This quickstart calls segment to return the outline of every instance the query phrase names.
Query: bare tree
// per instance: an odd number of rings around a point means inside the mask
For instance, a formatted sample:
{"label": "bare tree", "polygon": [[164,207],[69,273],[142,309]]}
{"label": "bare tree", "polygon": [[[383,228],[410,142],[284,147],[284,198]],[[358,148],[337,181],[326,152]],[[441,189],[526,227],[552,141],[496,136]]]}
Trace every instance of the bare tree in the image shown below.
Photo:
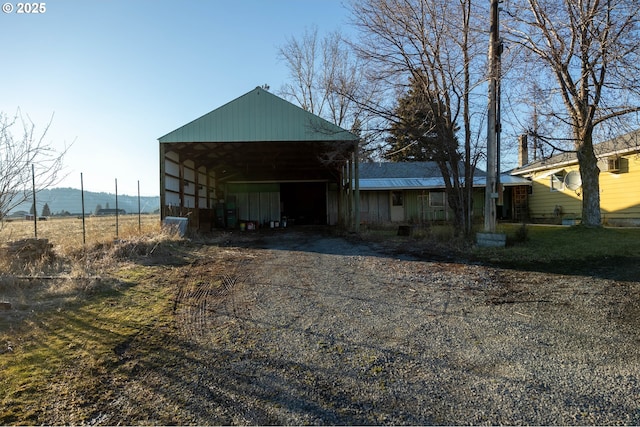
{"label": "bare tree", "polygon": [[339,32],[331,32],[319,40],[317,27],[306,31],[300,39],[290,38],[279,50],[279,58],[284,61],[290,73],[290,81],[281,87],[280,94],[285,98],[293,101],[309,112],[318,115],[339,126],[358,134],[362,140],[360,149],[366,158],[367,153],[375,149],[372,145],[375,141],[374,132],[377,127],[370,125],[376,118],[363,107],[364,101],[369,102],[377,95],[377,90],[364,75],[365,67],[352,51],[351,46]]}
{"label": "bare tree", "polygon": [[537,117],[545,118],[558,130],[566,130],[552,135],[534,135],[561,148],[561,141],[571,141],[570,149],[576,151],[583,186],[582,223],[589,226],[601,226],[599,184],[599,170],[594,149],[594,133],[599,127],[606,128],[618,124],[619,119],[640,111],[640,49],[639,24],[640,10],[636,0],[512,0],[506,9],[508,13],[506,25],[509,43],[520,46],[525,70],[521,74],[526,79],[535,80],[546,108],[537,110]]}
{"label": "bare tree", "polygon": [[[0,218],[4,217],[11,210],[32,197],[33,183],[38,191],[54,185],[59,182],[63,166],[62,162],[68,148],[57,150],[44,140],[52,121],[50,121],[45,127],[41,134],[36,134],[36,128],[32,121],[18,110],[14,117],[10,117],[0,112]],[[14,130],[22,133],[14,136]]]}
{"label": "bare tree", "polygon": [[[473,172],[478,158],[479,148],[476,143],[480,126],[473,123],[474,111],[486,111],[486,104],[474,104],[474,89],[486,79],[484,65],[487,43],[486,34],[472,30],[478,26],[474,18],[478,12],[478,6],[471,0],[365,0],[352,2],[353,20],[361,35],[357,48],[358,53],[373,69],[369,76],[398,93],[404,93],[408,81],[412,80],[422,86],[422,93],[427,107],[434,109],[433,114],[446,129],[440,131],[454,136],[458,129],[462,130],[464,148],[461,153],[458,146],[453,148],[447,143],[439,147],[438,163],[444,179],[449,205],[454,213],[454,225],[467,236],[471,234]],[[464,176],[460,175],[459,159],[464,159]],[[389,119],[394,120],[392,113],[387,112]]]}
{"label": "bare tree", "polygon": [[291,81],[283,86],[280,92],[285,98],[296,101],[301,108],[314,114],[321,115],[324,107],[325,95],[320,89],[321,64],[319,63],[318,28],[306,31],[300,40],[292,37],[287,39],[287,43],[279,49],[278,54],[280,59],[284,61],[290,73]]}

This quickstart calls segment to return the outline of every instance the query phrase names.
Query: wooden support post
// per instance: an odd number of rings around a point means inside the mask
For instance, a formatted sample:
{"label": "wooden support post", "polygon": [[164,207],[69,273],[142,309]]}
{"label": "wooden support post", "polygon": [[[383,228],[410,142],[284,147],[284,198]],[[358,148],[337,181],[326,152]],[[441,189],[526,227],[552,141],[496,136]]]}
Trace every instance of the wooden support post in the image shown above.
{"label": "wooden support post", "polygon": [[166,162],[166,151],[165,144],[160,143],[159,158],[159,166],[160,174],[159,178],[160,186],[160,209],[161,221],[165,218],[166,214],[165,210],[166,208],[166,193],[165,195],[166,187],[166,172],[165,168]]}

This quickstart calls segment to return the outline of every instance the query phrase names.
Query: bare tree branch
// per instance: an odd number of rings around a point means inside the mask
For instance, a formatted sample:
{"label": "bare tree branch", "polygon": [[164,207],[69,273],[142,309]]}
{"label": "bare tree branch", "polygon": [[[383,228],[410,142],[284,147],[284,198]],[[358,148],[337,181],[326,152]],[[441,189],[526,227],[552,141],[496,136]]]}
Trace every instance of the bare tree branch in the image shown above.
{"label": "bare tree branch", "polygon": [[[63,177],[63,159],[69,147],[65,147],[61,150],[57,150],[44,140],[51,125],[53,118],[46,124],[43,131],[38,134],[34,123],[18,109],[12,118],[0,112],[0,218],[4,217],[11,210],[31,197],[32,177],[32,164],[35,175],[35,186],[37,191],[56,185]],[[14,136],[14,131],[22,133],[19,137]]]}
{"label": "bare tree branch", "polygon": [[[577,154],[583,186],[583,224],[597,226],[601,225],[599,186],[599,171],[593,145],[595,127],[619,126],[619,119],[640,112],[640,47],[638,35],[640,31],[640,9],[634,0],[513,0],[506,11],[509,18],[505,26],[508,40],[521,48],[524,78],[531,78],[531,70],[540,71],[536,81],[546,81],[548,86],[547,115],[550,119],[567,124],[567,138],[573,140],[573,148]],[[551,139],[547,134],[546,141]]]}

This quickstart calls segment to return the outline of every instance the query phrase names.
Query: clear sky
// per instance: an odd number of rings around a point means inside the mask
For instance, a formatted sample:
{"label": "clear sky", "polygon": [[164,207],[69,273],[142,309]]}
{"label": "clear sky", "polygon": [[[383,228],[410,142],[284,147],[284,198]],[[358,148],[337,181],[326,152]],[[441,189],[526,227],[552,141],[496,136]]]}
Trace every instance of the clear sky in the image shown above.
{"label": "clear sky", "polygon": [[305,30],[317,25],[320,34],[346,27],[348,13],[340,0],[54,0],[44,2],[46,12],[39,14],[17,14],[18,1],[8,2],[14,8],[11,13],[0,12],[0,41],[2,45],[0,60],[0,111],[12,116],[18,108],[34,122],[40,132],[54,116],[45,140],[55,146],[72,145],[65,159],[67,178],[57,186],[80,188],[80,172],[83,176],[85,191],[114,192],[117,178],[119,194],[136,195],[138,180],[142,196],[159,195],[158,138],[165,134],[263,84],[268,84],[275,93],[288,79],[288,72],[277,56],[278,49],[291,37],[302,37]]}

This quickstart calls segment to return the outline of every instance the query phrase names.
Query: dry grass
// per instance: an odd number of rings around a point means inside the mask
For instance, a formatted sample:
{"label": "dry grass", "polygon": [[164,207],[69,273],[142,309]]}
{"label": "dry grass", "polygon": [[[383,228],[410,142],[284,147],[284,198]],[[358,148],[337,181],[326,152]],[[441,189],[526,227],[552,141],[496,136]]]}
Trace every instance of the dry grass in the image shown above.
{"label": "dry grass", "polygon": [[[11,307],[0,311],[0,379],[0,388],[7,392],[0,402],[0,424],[37,419],[36,415],[41,409],[50,414],[65,413],[66,405],[57,404],[56,395],[63,401],[70,396],[66,386],[58,389],[55,380],[71,377],[81,390],[87,390],[87,400],[96,400],[91,391],[98,389],[95,379],[97,372],[111,368],[119,359],[113,352],[128,336],[137,332],[153,320],[158,321],[160,311],[165,312],[170,288],[157,287],[152,284],[143,289],[135,288],[147,272],[149,263],[172,264],[185,248],[184,241],[172,230],[162,229],[158,216],[143,216],[139,228],[137,216],[119,217],[117,236],[114,217],[86,218],[86,245],[82,240],[82,221],[76,218],[54,219],[38,223],[38,239],[48,239],[53,246],[50,253],[35,260],[10,254],[6,243],[33,238],[33,223],[26,221],[8,222],[0,231],[0,300]],[[53,399],[42,400],[42,392],[54,388]],[[72,425],[75,418],[60,418]],[[71,400],[80,399],[83,392],[71,391],[79,396]]]}
{"label": "dry grass", "polygon": [[[137,216],[119,217],[117,239],[116,235],[115,217],[91,217],[86,220],[86,245],[82,240],[82,221],[75,218],[54,219],[38,223],[38,238],[48,240],[52,245],[51,251],[44,256],[32,257],[21,257],[8,252],[8,244],[0,244],[0,301],[12,303],[16,320],[27,313],[21,308],[33,307],[44,309],[60,307],[94,292],[110,288],[109,271],[120,265],[143,260],[153,255],[156,260],[172,256],[171,244],[181,239],[172,229],[162,229],[158,216],[143,216],[139,227]],[[0,231],[0,240],[4,243],[33,238],[33,223],[25,220],[6,223]]]}
{"label": "dry grass", "polygon": [[[160,232],[160,218],[156,215],[144,215],[140,217],[140,223],[137,215],[119,216],[116,223],[116,216],[99,217],[95,216],[85,217],[85,233],[86,245],[90,246],[118,239],[127,239],[134,236]],[[83,228],[82,219],[74,217],[66,217],[62,218],[51,218],[46,221],[38,221],[37,226],[37,237],[41,239],[47,239],[53,244],[57,254],[64,255],[73,252],[83,247]],[[20,220],[9,221],[0,226],[0,241],[8,242],[26,238],[34,238],[34,221]]]}
{"label": "dry grass", "polygon": [[[0,266],[4,271],[19,275],[70,274],[74,271],[86,273],[87,261],[103,257],[110,254],[103,253],[96,257],[96,249],[107,249],[113,246],[115,242],[133,241],[163,234],[159,218],[155,215],[146,215],[141,217],[139,222],[138,216],[133,215],[119,217],[116,224],[116,217],[87,217],[85,221],[84,234],[82,220],[74,217],[60,218],[53,218],[46,221],[39,221],[37,225],[37,239],[47,239],[53,246],[52,252],[47,259],[33,259],[28,262],[19,262],[14,258],[8,257],[6,252],[0,248]],[[0,242],[11,242],[35,237],[33,221],[18,220],[10,222],[5,222],[0,229]]]}

